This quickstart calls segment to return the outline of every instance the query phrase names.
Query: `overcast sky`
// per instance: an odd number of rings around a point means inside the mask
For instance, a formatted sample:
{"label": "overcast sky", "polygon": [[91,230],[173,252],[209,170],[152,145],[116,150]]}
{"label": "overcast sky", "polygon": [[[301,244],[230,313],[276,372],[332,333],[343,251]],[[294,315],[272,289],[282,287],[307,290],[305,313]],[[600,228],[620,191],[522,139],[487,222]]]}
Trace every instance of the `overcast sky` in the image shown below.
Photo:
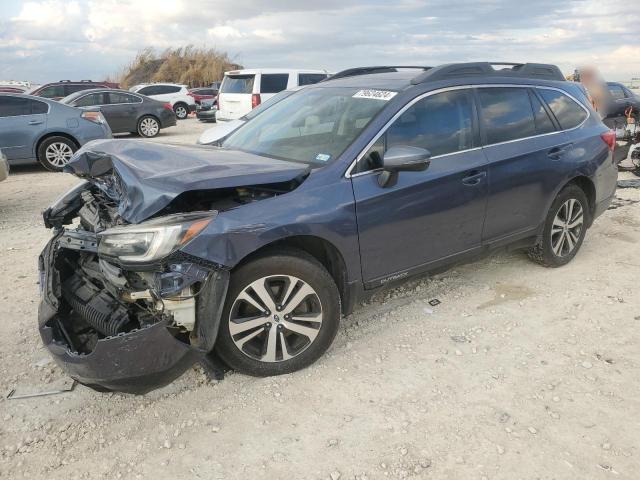
{"label": "overcast sky", "polygon": [[64,79],[100,79],[117,73],[143,48],[149,46],[160,49],[190,44],[226,51],[236,62],[248,67],[299,67],[335,70],[355,66],[390,64],[434,65],[456,61],[556,62],[566,74],[581,64],[596,64],[607,79],[624,80],[640,76],[640,0],[488,0],[467,1],[445,0],[425,1],[413,0],[377,1],[326,0],[309,2],[302,0],[60,0],[28,1],[0,0],[0,80],[16,79],[43,82]]}

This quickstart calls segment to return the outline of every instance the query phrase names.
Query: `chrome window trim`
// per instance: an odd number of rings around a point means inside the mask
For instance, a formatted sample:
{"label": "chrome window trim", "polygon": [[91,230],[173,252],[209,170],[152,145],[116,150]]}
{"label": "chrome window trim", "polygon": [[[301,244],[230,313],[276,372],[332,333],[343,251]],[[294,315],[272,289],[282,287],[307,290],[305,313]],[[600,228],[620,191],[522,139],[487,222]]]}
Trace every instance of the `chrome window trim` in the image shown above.
{"label": "chrome window trim", "polygon": [[555,87],[537,85],[517,84],[474,84],[442,88],[424,93],[416,97],[409,102],[392,117],[356,157],[345,171],[344,178],[352,178],[380,171],[380,168],[364,172],[352,173],[353,169],[366,153],[387,130],[396,119],[412,106],[419,101],[430,96],[444,92],[467,89],[488,88],[529,88],[555,90],[569,97],[583,109],[587,115],[583,121],[578,125],[569,129],[559,130],[542,134],[501,142],[486,145],[435,156],[431,158],[432,160],[448,156],[482,149],[483,148],[517,142],[534,138],[557,134],[574,130],[583,126],[591,116],[591,112],[578,100],[572,95],[563,89]]}

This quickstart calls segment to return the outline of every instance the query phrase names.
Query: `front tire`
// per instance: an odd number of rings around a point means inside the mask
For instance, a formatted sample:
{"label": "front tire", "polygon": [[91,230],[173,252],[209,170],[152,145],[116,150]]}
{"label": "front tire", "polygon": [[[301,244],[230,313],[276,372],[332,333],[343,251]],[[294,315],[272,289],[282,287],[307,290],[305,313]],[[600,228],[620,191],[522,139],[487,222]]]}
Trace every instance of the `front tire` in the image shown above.
{"label": "front tire", "polygon": [[314,258],[302,251],[291,250],[284,253],[275,252],[245,264],[232,273],[216,345],[216,352],[227,365],[237,371],[254,376],[269,376],[290,373],[306,367],[313,363],[329,348],[337,332],[340,318],[340,297],[335,283],[325,268]]}
{"label": "front tire", "polygon": [[570,184],[561,190],[548,212],[541,241],[528,251],[529,258],[546,267],[559,267],[567,264],[575,257],[583,242],[587,228],[590,223],[590,209],[588,200],[583,190],[575,184]]}
{"label": "front tire", "polygon": [[46,139],[38,146],[37,155],[38,160],[47,170],[59,172],[69,161],[78,148],[76,144],[71,140],[65,137],[59,136],[54,136]]}
{"label": "front tire", "polygon": [[160,125],[158,121],[154,116],[147,115],[140,118],[137,125],[137,133],[141,136],[147,138],[152,138],[158,135],[160,129]]}
{"label": "front tire", "polygon": [[174,105],[173,109],[177,119],[181,120],[186,119],[189,113],[189,107],[184,103],[178,103]]}

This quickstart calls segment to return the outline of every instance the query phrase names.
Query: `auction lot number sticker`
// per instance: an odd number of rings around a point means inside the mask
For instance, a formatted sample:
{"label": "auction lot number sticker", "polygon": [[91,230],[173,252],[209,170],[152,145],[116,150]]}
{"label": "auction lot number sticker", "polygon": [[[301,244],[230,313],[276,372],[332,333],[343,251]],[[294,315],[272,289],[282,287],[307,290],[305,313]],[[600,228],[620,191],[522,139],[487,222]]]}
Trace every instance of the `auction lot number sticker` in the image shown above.
{"label": "auction lot number sticker", "polygon": [[397,92],[381,90],[368,89],[364,90],[361,90],[354,94],[352,98],[360,98],[375,99],[384,101],[388,101],[394,97],[397,93]]}

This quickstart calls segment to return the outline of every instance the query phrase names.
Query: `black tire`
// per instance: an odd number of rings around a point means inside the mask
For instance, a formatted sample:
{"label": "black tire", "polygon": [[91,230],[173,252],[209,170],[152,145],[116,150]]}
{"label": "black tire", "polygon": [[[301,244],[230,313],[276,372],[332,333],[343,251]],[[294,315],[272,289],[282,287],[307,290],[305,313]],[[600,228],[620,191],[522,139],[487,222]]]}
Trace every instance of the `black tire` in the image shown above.
{"label": "black tire", "polygon": [[174,105],[173,109],[177,119],[182,120],[187,118],[189,113],[189,109],[188,105],[182,102],[179,102]]}
{"label": "black tire", "polygon": [[[267,256],[263,256],[239,267],[236,271],[232,272],[215,348],[215,352],[231,368],[245,374],[262,377],[289,373],[305,368],[322,356],[332,343],[338,330],[341,312],[339,293],[334,281],[327,271],[316,259],[302,251],[293,250],[274,251]],[[253,282],[269,276],[276,277],[286,275],[295,277],[308,285],[314,291],[321,306],[322,321],[314,339],[296,355],[286,360],[282,358],[282,340],[275,341],[280,347],[280,360],[273,362],[262,361],[248,355],[237,346],[230,332],[231,312],[238,296]],[[264,317],[272,327],[264,326],[258,327],[252,332],[261,332],[254,342],[264,342],[272,328],[284,329],[285,336],[289,333],[285,325],[276,324],[278,320],[272,320],[276,315],[269,314]],[[266,342],[261,348],[266,349]],[[280,321],[284,323],[285,316]]]}
{"label": "black tire", "polygon": [[[559,267],[567,264],[575,257],[583,242],[587,229],[591,222],[591,213],[588,200],[583,190],[575,184],[570,184],[561,190],[551,206],[546,218],[542,237],[539,243],[529,249],[528,254],[532,260],[546,267]],[[565,204],[573,199],[580,205],[583,215],[583,220],[579,232],[574,228],[569,232],[558,226],[554,227],[554,220],[562,221]],[[570,242],[562,243],[561,236],[570,234]],[[560,250],[553,248],[560,244]],[[562,246],[566,244],[566,251]],[[569,249],[571,242],[573,246]]]}
{"label": "black tire", "polygon": [[[79,147],[73,141],[65,137],[59,136],[52,136],[42,141],[38,147],[37,152],[37,160],[48,170],[57,172],[63,170],[62,169],[70,157],[68,153],[74,154]],[[61,152],[59,156],[55,152]]]}
{"label": "black tire", "polygon": [[137,125],[137,134],[145,138],[151,138],[156,137],[159,133],[161,128],[160,123],[157,118],[151,115],[144,115],[138,120]]}

